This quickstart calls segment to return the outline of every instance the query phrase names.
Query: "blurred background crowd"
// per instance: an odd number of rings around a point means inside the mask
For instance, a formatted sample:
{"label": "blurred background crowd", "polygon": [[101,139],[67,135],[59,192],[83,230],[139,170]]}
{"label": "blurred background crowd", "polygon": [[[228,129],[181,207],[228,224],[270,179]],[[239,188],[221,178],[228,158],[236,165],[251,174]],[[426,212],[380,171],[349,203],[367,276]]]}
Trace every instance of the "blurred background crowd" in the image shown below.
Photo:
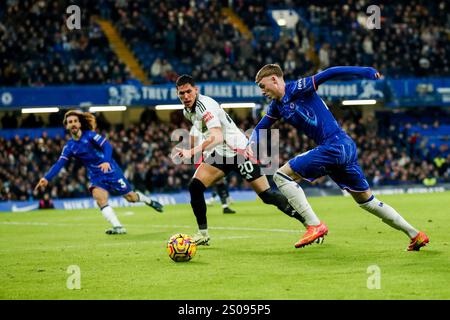
{"label": "blurred background crowd", "polygon": [[[172,82],[178,74],[189,73],[200,81],[252,81],[259,66],[276,61],[282,62],[288,78],[294,78],[335,65],[371,65],[388,77],[449,75],[450,69],[450,42],[447,37],[450,26],[450,4],[444,0],[431,1],[417,0],[398,2],[383,0],[376,2],[382,12],[382,28],[368,31],[363,20],[368,2],[363,0],[318,1],[308,2],[298,0],[270,1],[247,0],[225,1],[209,1],[203,0],[181,1],[123,0],[75,1],[82,11],[82,30],[68,30],[62,13],[74,1],[64,0],[51,1],[9,0],[0,2],[0,86],[36,86],[62,84],[83,84],[126,83],[130,78],[128,67],[117,59],[95,18],[99,17],[111,20],[142,65],[151,83]],[[276,36],[265,10],[280,8],[295,8],[302,18],[293,32]],[[245,23],[249,33],[241,33],[227,16],[222,14],[229,7]]]}
{"label": "blurred background crowd", "polygon": [[[292,80],[337,65],[371,65],[388,77],[436,77],[450,74],[450,3],[444,0],[376,1],[382,11],[382,29],[368,31],[363,18],[368,2],[363,0],[314,1],[288,0],[235,0],[219,1],[197,0],[160,1],[146,0],[82,0],[75,2],[82,10],[82,30],[67,30],[66,16],[60,14],[75,1],[9,0],[0,2],[0,86],[40,86],[78,84],[126,83],[132,79],[129,68],[119,60],[97,22],[99,18],[111,21],[144,69],[149,84],[172,83],[180,73],[191,73],[197,81],[253,81],[256,72],[263,64],[277,62],[284,68],[286,78]],[[439,109],[419,112],[378,112],[368,120],[356,111],[343,110],[337,120],[354,139],[358,147],[360,162],[371,186],[450,181],[450,158],[448,146],[449,113]],[[136,189],[151,192],[176,192],[185,188],[195,169],[189,165],[175,166],[169,158],[171,146],[168,138],[173,130],[180,127],[188,128],[186,123],[161,123],[154,115],[128,127],[111,124],[99,113],[98,118],[100,132],[108,137],[115,150],[114,156]],[[62,136],[50,138],[44,134],[37,139],[24,136],[7,139],[0,135],[0,200],[24,200],[43,196],[33,193],[33,186],[58,158],[67,137]],[[50,197],[79,197],[89,195],[85,169],[73,160],[51,184]],[[281,138],[286,144],[281,153],[280,163],[315,146],[311,141],[284,123],[279,123]],[[301,18],[292,32],[275,34],[266,10],[295,7]],[[3,129],[26,128],[42,128],[45,122],[37,115],[20,118],[14,112],[3,113],[1,124]],[[235,120],[244,131],[255,126],[260,117]],[[248,186],[237,176],[230,176],[230,189],[242,189]],[[248,32],[243,32],[223,10],[231,10],[244,24]],[[51,114],[48,127],[61,127],[61,114]],[[327,177],[314,182],[316,186],[334,187]]]}
{"label": "blurred background crowd", "polygon": [[[440,129],[450,127],[450,121],[442,124],[438,119],[450,119],[449,115],[439,113],[423,115],[398,114],[396,118],[381,112],[375,118],[363,119],[360,113],[353,111],[346,111],[338,120],[345,130],[355,141],[358,147],[359,161],[371,186],[410,184],[426,184],[429,179],[434,179],[438,182],[450,182],[450,154],[447,141],[438,145],[429,141],[433,136],[423,135],[419,132],[440,132]],[[170,158],[171,149],[174,145],[168,138],[175,129],[190,129],[186,121],[179,124],[167,124],[155,120],[144,121],[126,128],[122,126],[113,126],[105,121],[99,121],[99,132],[108,137],[114,149],[113,156],[123,169],[126,176],[136,189],[146,192],[176,192],[185,190],[195,170],[194,165],[175,165]],[[0,137],[0,200],[24,200],[43,197],[33,192],[33,187],[38,180],[58,159],[68,136],[49,138],[45,133],[40,137],[33,139],[27,136],[6,140]],[[51,183],[50,193],[52,198],[89,196],[85,167],[73,159]],[[294,156],[315,147],[314,142],[288,125],[281,122],[273,127],[279,130],[283,148],[280,148],[280,165]],[[231,190],[247,189],[249,186],[236,174],[231,174],[228,179]],[[234,117],[237,124],[244,131],[255,126],[257,121],[251,117],[241,120]],[[336,188],[335,184],[328,178],[320,178],[312,186]]]}

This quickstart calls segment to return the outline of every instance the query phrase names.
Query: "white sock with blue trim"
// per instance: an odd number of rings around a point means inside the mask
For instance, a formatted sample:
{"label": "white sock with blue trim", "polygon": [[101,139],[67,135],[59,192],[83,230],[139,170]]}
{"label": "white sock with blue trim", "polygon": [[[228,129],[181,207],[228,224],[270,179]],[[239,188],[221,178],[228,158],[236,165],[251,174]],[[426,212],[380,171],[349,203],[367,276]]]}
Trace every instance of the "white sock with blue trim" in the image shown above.
{"label": "white sock with blue trim", "polygon": [[113,209],[113,208],[108,205],[107,205],[100,209],[105,219],[112,224],[113,227],[120,227],[122,226],[115,213]]}
{"label": "white sock with blue trim", "polygon": [[320,221],[316,214],[315,214],[306,198],[305,194],[302,188],[297,183],[284,173],[277,171],[275,175],[273,176],[273,180],[276,184],[281,193],[286,197],[289,203],[304,219],[306,225],[311,226],[316,226],[320,224]]}
{"label": "white sock with blue trim", "polygon": [[397,211],[387,204],[380,201],[372,195],[370,199],[364,203],[358,205],[365,210],[369,212],[382,219],[382,221],[392,227],[405,233],[411,238],[415,237],[419,232],[407,222]]}
{"label": "white sock with blue trim", "polygon": [[138,202],[143,202],[147,204],[150,204],[152,202],[151,198],[145,195],[139,191],[136,191],[136,195],[137,194],[139,199]]}

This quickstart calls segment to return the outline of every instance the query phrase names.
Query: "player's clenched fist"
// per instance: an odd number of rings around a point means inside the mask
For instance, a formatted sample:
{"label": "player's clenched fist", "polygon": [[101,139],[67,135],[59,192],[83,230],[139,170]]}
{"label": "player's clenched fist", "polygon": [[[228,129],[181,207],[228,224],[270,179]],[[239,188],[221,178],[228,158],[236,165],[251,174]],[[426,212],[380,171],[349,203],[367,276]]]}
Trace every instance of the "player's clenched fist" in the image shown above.
{"label": "player's clenched fist", "polygon": [[374,68],[370,67],[367,67],[368,71],[368,78],[374,80],[380,79],[381,78],[381,74]]}

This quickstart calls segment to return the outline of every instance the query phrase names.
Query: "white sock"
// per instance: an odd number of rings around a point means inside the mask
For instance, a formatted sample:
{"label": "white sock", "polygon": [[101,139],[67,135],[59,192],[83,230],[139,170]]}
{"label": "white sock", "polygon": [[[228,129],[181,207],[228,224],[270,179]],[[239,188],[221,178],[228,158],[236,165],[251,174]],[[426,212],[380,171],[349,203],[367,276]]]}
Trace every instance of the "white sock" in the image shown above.
{"label": "white sock", "polygon": [[392,227],[405,233],[411,238],[415,237],[419,232],[407,222],[397,211],[387,204],[382,202],[377,199],[372,195],[371,199],[364,203],[359,205],[360,207],[369,212],[382,219],[382,221]]}
{"label": "white sock", "polygon": [[199,232],[204,236],[208,236],[208,229],[199,229]]}
{"label": "white sock", "polygon": [[273,178],[273,179],[281,193],[285,196],[292,207],[305,219],[305,223],[309,226],[316,226],[320,224],[320,220],[319,219],[312,209],[306,198],[305,194],[303,190],[297,183],[284,173],[277,171]]}
{"label": "white sock", "polygon": [[108,205],[104,206],[106,207],[101,208],[101,211],[106,220],[111,223],[113,227],[120,227],[122,226],[115,213],[113,209],[113,208]]}
{"label": "white sock", "polygon": [[138,198],[138,202],[142,202],[150,204],[152,200],[151,199],[151,198],[138,191],[136,191],[136,195],[137,193],[139,200]]}

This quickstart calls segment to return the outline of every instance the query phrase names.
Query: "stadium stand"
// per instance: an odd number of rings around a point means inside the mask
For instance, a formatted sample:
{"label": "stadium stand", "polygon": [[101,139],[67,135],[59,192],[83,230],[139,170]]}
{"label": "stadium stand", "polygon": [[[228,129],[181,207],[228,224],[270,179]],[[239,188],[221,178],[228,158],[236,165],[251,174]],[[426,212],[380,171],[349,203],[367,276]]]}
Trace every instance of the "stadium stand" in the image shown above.
{"label": "stadium stand", "polygon": [[[436,120],[431,128],[420,131],[424,136],[426,132],[438,133],[444,141],[440,146],[427,148],[424,142],[410,139],[416,128],[422,128],[426,124],[415,122],[415,126],[390,124],[385,131],[384,116],[378,115],[376,119],[363,120],[360,113],[348,112],[339,120],[343,127],[358,144],[360,162],[371,186],[423,183],[424,178],[435,177],[440,182],[450,182],[450,153],[448,148],[449,124],[442,125]],[[193,165],[176,166],[168,156],[172,147],[166,137],[179,126],[172,124],[164,124],[154,120],[153,122],[136,124],[127,128],[113,127],[108,130],[103,129],[102,133],[108,136],[115,150],[113,155],[124,170],[126,176],[139,190],[154,192],[177,192],[185,189],[195,169]],[[25,200],[35,198],[40,199],[44,196],[33,192],[36,172],[45,173],[60,155],[66,137],[60,135],[61,131],[53,132],[50,139],[46,129],[41,129],[41,136],[30,137],[26,132],[9,139],[0,138],[0,179],[3,183],[0,187],[1,200]],[[75,198],[89,195],[84,167],[73,161],[52,181],[51,198]],[[313,142],[297,132],[284,122],[277,126],[287,145],[280,155],[280,163],[284,163],[298,153],[304,152],[315,146]],[[248,189],[246,183],[236,175],[231,175],[230,182],[230,189]],[[237,122],[242,129],[253,128],[257,120],[247,119]],[[316,181],[314,186],[327,187],[336,187],[327,177]],[[406,120],[412,120],[405,112],[402,117]],[[183,123],[181,127],[187,129],[187,125]]]}
{"label": "stadium stand", "polygon": [[89,2],[84,0],[82,20],[86,22],[80,30],[68,30],[64,19],[61,19],[61,12],[65,12],[66,7],[70,5],[70,1],[60,1],[51,2],[39,1],[9,1],[0,3],[0,86],[35,86],[69,84],[125,83],[130,77],[129,71],[126,65],[120,62],[110,47],[107,40],[99,26],[92,19]]}
{"label": "stadium stand", "polygon": [[[450,22],[448,2],[415,0],[398,3],[382,0],[383,22],[388,27],[372,31],[370,38],[356,11],[364,13],[365,1],[342,0],[332,5],[325,0],[308,3],[301,1],[168,1],[121,0],[81,1],[83,26],[81,30],[69,32],[59,14],[70,4],[69,0],[48,1],[0,1],[0,86],[43,86],[65,84],[89,84],[122,83],[133,80],[128,66],[121,62],[97,21],[98,17],[111,22],[141,64],[151,83],[172,83],[178,74],[190,73],[199,81],[253,81],[257,68],[266,63],[281,62],[288,79],[298,78],[333,65],[372,65],[391,78],[403,76],[441,76],[450,74],[450,43],[449,38]],[[377,113],[372,121],[362,118],[360,114],[348,114],[339,120],[359,146],[359,159],[372,186],[406,183],[421,183],[429,176],[448,183],[450,174],[450,159],[448,146],[450,126],[448,113],[432,114],[427,110],[417,114],[389,111]],[[122,129],[100,121],[100,130],[108,136],[115,149],[120,151],[116,158],[137,188],[153,192],[174,192],[185,188],[194,168],[190,166],[175,167],[168,157],[170,146],[166,140],[175,125],[160,123],[153,116],[143,122]],[[0,140],[0,200],[42,197],[32,192],[36,172],[44,173],[59,156],[65,138],[62,133],[42,134],[21,132],[14,129],[41,128],[43,123],[39,116],[31,115],[19,123],[17,113],[6,112],[1,119],[2,129],[12,129],[14,133],[3,131]],[[84,169],[72,162],[53,183],[51,197],[76,197],[88,194]],[[267,13],[270,8],[295,8],[300,20],[292,35],[278,34]],[[299,140],[298,134],[285,124],[280,124],[281,135],[290,139],[285,151],[281,156],[281,163],[314,146],[303,134]],[[231,9],[252,33],[250,42],[223,9]],[[238,124],[243,130],[253,127],[259,119],[246,119]],[[247,187],[238,177],[231,177],[230,187],[238,189]],[[59,126],[62,114],[54,114],[49,123]],[[328,179],[320,179],[315,185],[332,186]]]}
{"label": "stadium stand", "polygon": [[[191,73],[200,81],[252,81],[257,67],[269,62],[283,61],[288,80],[333,65],[372,65],[388,77],[415,76],[437,76],[450,74],[450,54],[448,5],[447,1],[430,1],[416,0],[400,3],[389,1],[380,1],[383,23],[388,27],[373,31],[361,26],[363,22],[357,12],[364,16],[365,1],[342,0],[330,6],[330,1],[316,1],[312,4],[301,1],[185,1],[101,1],[97,2],[81,1],[80,5],[83,9],[83,21],[89,21],[79,32],[68,32],[62,20],[56,18],[56,12],[61,12],[71,1],[58,0],[49,5],[45,2],[19,1],[3,2],[0,6],[1,21],[0,25],[1,79],[0,85],[46,85],[66,83],[86,84],[91,83],[122,83],[131,78],[129,68],[119,60],[108,44],[106,37],[93,17],[98,16],[113,22],[116,28],[142,65],[151,83],[172,82],[178,74]],[[265,10],[272,8],[294,8],[301,18],[294,33],[289,35],[278,35]],[[253,41],[248,41],[232,23],[230,17],[222,12],[230,6],[253,33]]]}

